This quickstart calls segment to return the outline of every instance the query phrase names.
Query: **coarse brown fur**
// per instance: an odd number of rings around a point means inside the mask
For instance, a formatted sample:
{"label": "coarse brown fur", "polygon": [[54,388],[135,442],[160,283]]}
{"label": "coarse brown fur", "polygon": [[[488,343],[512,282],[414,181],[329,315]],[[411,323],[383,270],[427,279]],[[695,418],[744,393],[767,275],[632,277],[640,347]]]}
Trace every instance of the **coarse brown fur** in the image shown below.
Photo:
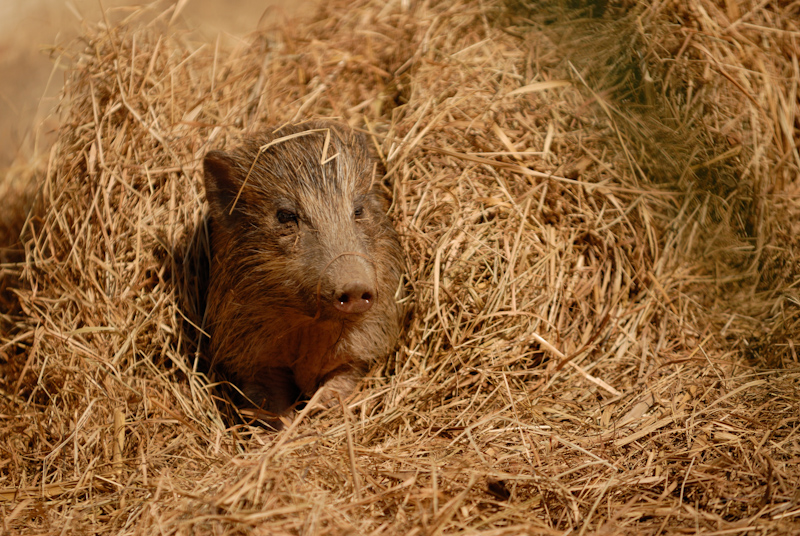
{"label": "coarse brown fur", "polygon": [[[369,155],[364,137],[336,123],[314,122],[265,131],[251,137],[233,152],[210,151],[204,161],[206,195],[210,206],[212,256],[206,316],[212,365],[238,386],[251,403],[272,414],[283,414],[301,394],[310,395],[322,387],[321,401],[330,402],[351,392],[372,361],[386,357],[395,345],[401,329],[402,310],[397,300],[404,263],[398,237],[386,214],[385,198],[375,185],[375,162]],[[357,309],[347,309],[347,289],[354,289],[358,296]]]}

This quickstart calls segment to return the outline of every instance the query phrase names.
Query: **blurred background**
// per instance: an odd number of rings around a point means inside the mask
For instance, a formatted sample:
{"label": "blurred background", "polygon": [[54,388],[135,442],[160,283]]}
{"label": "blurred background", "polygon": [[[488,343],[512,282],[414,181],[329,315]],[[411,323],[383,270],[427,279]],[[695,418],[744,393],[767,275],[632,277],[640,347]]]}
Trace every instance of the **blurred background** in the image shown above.
{"label": "blurred background", "polygon": [[119,20],[140,5],[150,5],[157,10],[163,10],[175,3],[186,25],[206,35],[212,43],[219,35],[225,40],[241,39],[261,25],[267,25],[301,14],[312,7],[313,0],[238,0],[231,2],[220,0],[187,0],[148,2],[123,0],[0,0],[0,174],[16,163],[23,163],[42,150],[43,142],[57,125],[52,115],[64,77],[63,67],[59,68],[57,59],[59,46],[67,45],[78,35],[82,21],[95,22],[101,20],[105,10],[106,16]]}

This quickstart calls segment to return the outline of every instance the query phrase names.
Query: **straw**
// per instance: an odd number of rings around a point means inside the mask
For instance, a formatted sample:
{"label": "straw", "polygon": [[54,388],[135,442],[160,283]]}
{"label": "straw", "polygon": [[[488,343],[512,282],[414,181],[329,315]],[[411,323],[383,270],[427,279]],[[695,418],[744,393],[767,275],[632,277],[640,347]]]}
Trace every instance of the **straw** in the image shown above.
{"label": "straw", "polygon": [[[482,1],[422,2],[330,2],[311,17],[250,36],[247,45],[226,47],[181,28],[175,10],[133,12],[125,21],[91,25],[62,59],[70,64],[63,92],[61,126],[47,165],[6,174],[3,185],[6,224],[0,329],[0,524],[8,533],[181,534],[191,533],[320,534],[790,534],[800,532],[800,365],[798,92],[798,4],[711,2],[602,3],[566,11],[559,3]],[[277,432],[242,419],[205,365],[203,294],[207,277],[208,244],[201,165],[206,150],[229,148],[253,131],[297,120],[334,117],[368,133],[393,196],[392,215],[408,258],[408,302],[413,310],[397,350],[371,371],[353,396],[324,411],[307,406]],[[36,188],[39,210],[21,192]]]}

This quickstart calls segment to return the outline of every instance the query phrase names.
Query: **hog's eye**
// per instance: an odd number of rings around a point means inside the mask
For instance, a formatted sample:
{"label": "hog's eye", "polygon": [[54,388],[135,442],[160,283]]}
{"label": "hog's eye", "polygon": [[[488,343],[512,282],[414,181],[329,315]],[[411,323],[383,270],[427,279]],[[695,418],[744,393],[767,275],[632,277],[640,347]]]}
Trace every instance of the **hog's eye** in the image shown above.
{"label": "hog's eye", "polygon": [[283,224],[292,223],[297,223],[298,219],[296,214],[289,210],[281,209],[278,210],[276,215],[279,223]]}
{"label": "hog's eye", "polygon": [[355,208],[354,212],[354,216],[357,218],[362,216],[364,212],[364,211],[363,207],[359,206]]}

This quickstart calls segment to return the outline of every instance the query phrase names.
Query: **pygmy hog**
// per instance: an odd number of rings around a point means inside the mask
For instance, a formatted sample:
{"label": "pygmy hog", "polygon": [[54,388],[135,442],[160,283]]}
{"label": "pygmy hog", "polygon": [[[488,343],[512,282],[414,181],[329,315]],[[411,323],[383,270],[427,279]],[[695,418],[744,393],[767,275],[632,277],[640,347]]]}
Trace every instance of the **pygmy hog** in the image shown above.
{"label": "pygmy hog", "polygon": [[321,388],[319,401],[329,404],[351,392],[372,361],[386,357],[395,345],[401,329],[401,308],[396,299],[404,262],[397,235],[386,214],[386,199],[375,182],[375,161],[370,157],[364,137],[344,126],[324,121],[283,127],[253,135],[232,152],[210,151],[204,158],[205,191],[210,208],[212,254],[206,316],[212,362],[254,405],[276,416],[287,411],[301,394],[310,395]]}

